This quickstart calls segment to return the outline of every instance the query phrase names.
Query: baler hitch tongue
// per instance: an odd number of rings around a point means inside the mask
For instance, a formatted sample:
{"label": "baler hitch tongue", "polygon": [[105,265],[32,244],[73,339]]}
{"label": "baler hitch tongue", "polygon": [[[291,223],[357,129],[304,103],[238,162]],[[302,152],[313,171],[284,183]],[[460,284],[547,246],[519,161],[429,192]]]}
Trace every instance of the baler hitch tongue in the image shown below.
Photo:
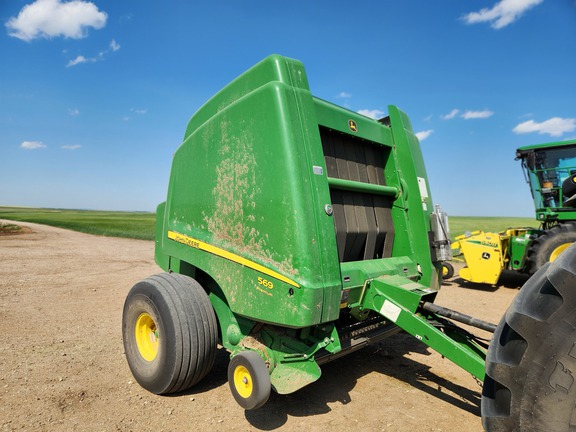
{"label": "baler hitch tongue", "polygon": [[467,371],[477,378],[483,381],[485,374],[485,361],[487,344],[480,338],[475,336],[442,317],[450,315],[452,319],[481,328],[490,332],[494,332],[494,325],[454,311],[434,305],[425,299],[430,296],[429,290],[416,282],[410,281],[400,276],[375,278],[369,285],[364,296],[364,307],[375,311],[405,331],[423,342],[439,353]]}

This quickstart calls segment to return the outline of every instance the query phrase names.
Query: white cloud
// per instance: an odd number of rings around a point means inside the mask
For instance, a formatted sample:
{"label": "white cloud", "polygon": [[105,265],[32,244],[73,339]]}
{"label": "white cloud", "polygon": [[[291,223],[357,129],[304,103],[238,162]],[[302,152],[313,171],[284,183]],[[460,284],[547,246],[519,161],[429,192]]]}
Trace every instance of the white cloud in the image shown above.
{"label": "white cloud", "polygon": [[20,148],[27,150],[33,150],[42,148],[46,148],[47,146],[40,141],[24,141],[20,144]]}
{"label": "white cloud", "polygon": [[523,13],[541,3],[544,0],[501,0],[490,9],[484,8],[479,11],[466,14],[461,18],[468,24],[473,24],[486,22],[490,22],[493,29],[500,29],[512,23],[521,17]]}
{"label": "white cloud", "polygon": [[554,117],[540,123],[530,120],[519,124],[512,130],[517,134],[531,133],[536,132],[540,134],[547,134],[554,137],[558,137],[567,132],[573,132],[576,128],[576,118],[566,118]]}
{"label": "white cloud", "polygon": [[428,137],[435,131],[431,129],[429,130],[418,132],[415,134],[417,138],[421,141],[422,141],[428,138]]}
{"label": "white cloud", "polygon": [[351,97],[352,95],[349,93],[342,91],[344,92],[340,92],[337,96],[337,98],[341,98],[346,99]]}
{"label": "white cloud", "polygon": [[445,115],[441,116],[442,119],[447,120],[455,118],[455,116],[461,111],[458,109],[453,109],[451,112]]}
{"label": "white cloud", "polygon": [[82,55],[78,55],[74,60],[70,60],[65,67],[70,67],[75,66],[79,64],[86,63],[92,63],[100,61],[104,61],[109,53],[118,51],[120,49],[120,45],[113,39],[110,44],[108,49],[103,50],[99,52],[97,56],[93,57],[86,57]]}
{"label": "white cloud", "polygon": [[82,147],[80,146],[82,145],[64,145],[60,148],[67,150],[76,150]]}
{"label": "white cloud", "polygon": [[107,14],[98,10],[93,3],[80,0],[74,0],[64,3],[60,0],[36,0],[34,3],[24,6],[17,16],[10,18],[6,24],[9,35],[26,41],[30,41],[39,38],[51,38],[61,36],[67,38],[80,39],[87,36],[87,28],[102,29],[106,24]]}
{"label": "white cloud", "polygon": [[118,51],[121,47],[113,38],[109,46],[112,51],[114,52]]}
{"label": "white cloud", "polygon": [[372,110],[366,109],[362,109],[357,111],[359,114],[375,119],[379,119],[383,117],[385,113],[383,111],[376,109]]}
{"label": "white cloud", "polygon": [[93,59],[88,59],[85,57],[81,55],[78,55],[74,60],[70,60],[67,64],[66,67],[71,67],[84,63],[96,61]]}
{"label": "white cloud", "polygon": [[72,109],[70,109],[68,110],[68,114],[71,116],[78,116],[80,115],[80,111],[76,108]]}
{"label": "white cloud", "polygon": [[491,117],[494,113],[494,112],[487,110],[483,110],[485,111],[467,111],[462,114],[461,117],[467,120],[470,119],[482,119]]}

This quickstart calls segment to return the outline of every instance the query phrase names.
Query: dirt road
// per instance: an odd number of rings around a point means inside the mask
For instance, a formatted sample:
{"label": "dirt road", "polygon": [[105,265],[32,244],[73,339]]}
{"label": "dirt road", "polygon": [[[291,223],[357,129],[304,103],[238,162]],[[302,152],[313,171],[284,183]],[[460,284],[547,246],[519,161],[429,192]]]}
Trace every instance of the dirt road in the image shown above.
{"label": "dirt road", "polygon": [[[227,353],[221,349],[212,373],[190,392],[170,397],[156,396],[145,391],[133,380],[124,358],[121,331],[121,316],[124,297],[135,282],[160,271],[153,261],[154,242],[99,237],[44,226],[22,223],[32,229],[32,233],[0,237],[0,318],[4,329],[0,353],[0,430],[99,431],[176,431],[180,430],[245,431],[348,431],[355,429],[374,431],[482,431],[479,406],[481,388],[474,378],[411,337],[399,334],[379,344],[323,366],[323,375],[319,381],[290,396],[272,395],[270,401],[260,410],[246,412],[236,405],[226,383]],[[440,293],[437,303],[496,323],[517,292],[516,288],[465,285],[456,277]]]}

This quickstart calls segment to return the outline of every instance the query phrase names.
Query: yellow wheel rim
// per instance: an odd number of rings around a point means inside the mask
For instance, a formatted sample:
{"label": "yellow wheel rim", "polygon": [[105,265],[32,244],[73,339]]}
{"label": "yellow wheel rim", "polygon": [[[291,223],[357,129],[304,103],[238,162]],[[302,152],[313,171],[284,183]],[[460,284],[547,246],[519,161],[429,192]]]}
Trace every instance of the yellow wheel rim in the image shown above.
{"label": "yellow wheel rim", "polygon": [[135,338],[139,353],[146,361],[152,361],[157,357],[159,343],[158,338],[158,331],[154,319],[147,313],[142,313],[136,321],[135,330]]}
{"label": "yellow wheel rim", "polygon": [[442,269],[442,275],[445,276],[448,274],[448,268],[445,266],[443,266]]}
{"label": "yellow wheel rim", "polygon": [[571,243],[566,243],[559,246],[552,251],[549,261],[552,262],[565,250],[573,244]]}
{"label": "yellow wheel rim", "polygon": [[240,396],[244,398],[248,398],[251,396],[253,389],[253,382],[250,373],[246,367],[239,365],[234,370],[234,384],[235,388]]}

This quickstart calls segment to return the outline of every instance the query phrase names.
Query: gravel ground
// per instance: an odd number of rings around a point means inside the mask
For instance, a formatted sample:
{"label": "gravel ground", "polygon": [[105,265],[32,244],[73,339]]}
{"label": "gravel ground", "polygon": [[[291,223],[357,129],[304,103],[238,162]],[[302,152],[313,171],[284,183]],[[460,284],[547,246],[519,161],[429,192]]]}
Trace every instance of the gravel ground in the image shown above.
{"label": "gravel ground", "polygon": [[[269,402],[260,410],[245,412],[235,403],[229,391],[226,375],[228,355],[220,349],[214,370],[197,387],[185,393],[167,397],[153,395],[142,389],[132,378],[124,356],[121,333],[122,306],[127,292],[137,281],[161,271],[153,261],[154,242],[100,237],[34,224],[20,223],[31,229],[20,235],[0,236],[0,319],[4,326],[4,342],[0,347],[0,430],[99,431],[170,431],[187,429],[222,431],[234,430],[247,431],[348,431],[352,428],[373,431],[482,431],[480,416],[480,384],[471,376],[416,340],[404,334],[398,334],[378,344],[323,366],[323,375],[319,381],[291,395],[272,395]],[[493,322],[498,321],[517,292],[520,281],[509,278],[502,287],[466,284],[456,276],[442,288],[436,303]]]}

